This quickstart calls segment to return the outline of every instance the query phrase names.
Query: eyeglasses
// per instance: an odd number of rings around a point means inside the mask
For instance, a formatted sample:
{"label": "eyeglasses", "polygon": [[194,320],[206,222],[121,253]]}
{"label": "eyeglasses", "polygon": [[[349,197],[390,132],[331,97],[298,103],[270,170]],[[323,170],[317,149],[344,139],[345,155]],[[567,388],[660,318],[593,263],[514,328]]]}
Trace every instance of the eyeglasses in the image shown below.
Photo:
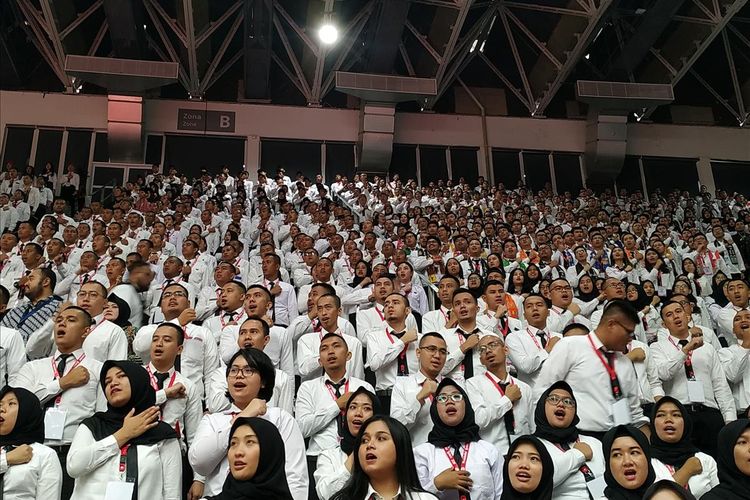
{"label": "eyeglasses", "polygon": [[494,341],[485,345],[479,346],[478,349],[479,354],[481,355],[487,352],[488,351],[493,351],[503,346],[503,342]]}
{"label": "eyeglasses", "polygon": [[550,288],[550,291],[556,292],[571,291],[572,291],[572,287],[570,286],[557,286]]}
{"label": "eyeglasses", "polygon": [[183,291],[176,291],[172,292],[165,292],[162,294],[162,298],[168,298],[172,297],[179,298],[187,297],[187,294]]}
{"label": "eyeglasses", "polygon": [[437,346],[429,345],[431,346],[426,346],[418,348],[421,350],[424,350],[433,355],[437,352],[438,353],[442,356],[446,356],[448,352],[447,349],[443,348],[438,348]]}
{"label": "eyeglasses", "polygon": [[95,299],[101,296],[102,295],[95,291],[85,292],[87,291],[78,291],[77,293],[77,297],[80,298],[84,298],[88,296],[89,298],[94,299]]}
{"label": "eyeglasses", "polygon": [[435,399],[438,403],[445,404],[449,401],[458,402],[462,401],[464,397],[462,393],[454,393],[449,395],[443,394],[438,395]]}
{"label": "eyeglasses", "polygon": [[634,336],[635,328],[631,329],[629,329],[624,325],[621,322],[614,320],[614,324],[615,323],[620,326],[623,330],[625,330],[628,335],[628,336],[632,338]]}
{"label": "eyeglasses", "polygon": [[240,367],[236,366],[231,366],[229,370],[229,376],[233,377],[237,377],[241,371],[244,378],[248,378],[254,375],[258,371],[253,368],[249,366]]}
{"label": "eyeglasses", "polygon": [[550,394],[546,399],[547,402],[555,406],[562,402],[563,406],[567,408],[573,408],[576,406],[576,402],[572,399],[566,397],[562,398],[554,394]]}
{"label": "eyeglasses", "polygon": [[620,288],[624,289],[625,288],[625,284],[621,282],[617,282],[619,283],[615,283],[605,284],[603,288],[607,288],[609,287],[616,288],[620,289]]}

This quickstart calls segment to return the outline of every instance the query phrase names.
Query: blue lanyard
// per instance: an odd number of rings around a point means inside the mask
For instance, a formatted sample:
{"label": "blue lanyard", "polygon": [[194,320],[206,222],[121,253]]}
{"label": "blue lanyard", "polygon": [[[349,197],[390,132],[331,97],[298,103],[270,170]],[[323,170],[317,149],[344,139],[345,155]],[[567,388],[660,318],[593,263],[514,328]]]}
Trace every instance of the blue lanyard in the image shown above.
{"label": "blue lanyard", "polygon": [[54,299],[54,296],[52,296],[40,302],[35,306],[21,316],[21,317],[18,321],[18,326],[22,326],[28,318],[29,318]]}

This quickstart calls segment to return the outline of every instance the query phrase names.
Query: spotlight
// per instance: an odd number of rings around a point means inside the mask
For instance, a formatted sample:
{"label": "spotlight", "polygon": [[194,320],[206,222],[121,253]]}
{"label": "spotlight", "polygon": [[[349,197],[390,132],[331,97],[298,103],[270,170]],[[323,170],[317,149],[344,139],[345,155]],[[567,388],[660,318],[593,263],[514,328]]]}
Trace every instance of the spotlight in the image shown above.
{"label": "spotlight", "polygon": [[320,40],[323,44],[329,45],[333,44],[337,41],[339,33],[336,27],[333,24],[327,23],[320,27],[318,32],[318,36]]}
{"label": "spotlight", "polygon": [[478,39],[475,39],[472,44],[470,48],[470,52],[474,52],[478,43]]}
{"label": "spotlight", "polygon": [[584,58],[587,60],[591,59],[590,58],[590,54],[588,53],[586,54],[585,54]]}

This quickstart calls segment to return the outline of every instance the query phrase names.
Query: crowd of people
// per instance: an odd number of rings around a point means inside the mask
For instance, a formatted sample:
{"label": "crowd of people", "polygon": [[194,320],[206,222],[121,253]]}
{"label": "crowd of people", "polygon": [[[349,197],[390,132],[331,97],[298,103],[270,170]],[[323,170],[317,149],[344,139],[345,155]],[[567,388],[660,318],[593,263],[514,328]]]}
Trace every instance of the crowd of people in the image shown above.
{"label": "crowd of people", "polygon": [[413,179],[337,175],[331,184],[284,172],[231,175],[229,167],[190,180],[171,166],[113,190],[111,198],[70,206],[79,189],[28,169],[21,178],[11,163],[0,177],[0,498],[19,500],[241,499],[346,500],[414,499],[499,500],[750,499],[750,319],[748,269],[750,262],[750,203],[741,195],[656,191],[646,200],[641,192],[532,193],[525,188],[447,180],[420,187]]}

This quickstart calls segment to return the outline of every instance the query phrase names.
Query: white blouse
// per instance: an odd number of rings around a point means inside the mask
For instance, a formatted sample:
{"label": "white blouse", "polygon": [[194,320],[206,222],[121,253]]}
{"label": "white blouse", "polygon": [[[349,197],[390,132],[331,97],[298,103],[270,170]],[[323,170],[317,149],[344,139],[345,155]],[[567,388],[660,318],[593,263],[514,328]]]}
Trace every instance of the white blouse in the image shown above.
{"label": "white blouse", "polygon": [[16,500],[59,500],[61,496],[62,482],[62,470],[56,452],[43,444],[34,443],[30,445],[32,449],[32,458],[28,463],[9,466],[7,462],[7,454],[4,450],[0,452],[0,474],[4,474],[3,481],[3,493],[5,498]]}
{"label": "white blouse", "polygon": [[351,476],[350,472],[345,465],[348,456],[338,447],[322,451],[318,456],[317,465],[314,475],[316,492],[321,500],[327,500],[332,497],[335,493],[342,489]]}
{"label": "white blouse", "polygon": [[577,500],[588,497],[588,492],[584,476],[579,470],[584,463],[588,466],[595,478],[603,477],[605,467],[605,462],[600,441],[590,436],[580,435],[578,440],[585,443],[591,447],[593,454],[592,460],[586,461],[583,453],[573,447],[574,443],[570,443],[571,449],[564,451],[545,439],[541,439],[549,453],[554,464],[554,474],[553,481],[554,487],[553,500]]}
{"label": "white blouse", "polygon": [[[713,488],[719,484],[716,460],[710,456],[701,452],[694,454],[700,461],[703,469],[701,473],[690,478],[688,482],[689,491],[698,499]],[[674,469],[668,466],[656,458],[652,458],[651,461],[655,471],[657,478],[667,478],[671,479],[674,473]]]}
{"label": "white blouse", "polygon": [[[483,440],[471,443],[468,451],[469,455],[464,469],[470,472],[473,485],[470,493],[472,500],[499,500],[502,493],[503,477],[502,472],[504,460],[497,448],[492,444]],[[448,500],[459,500],[459,494],[458,490],[449,490],[439,491],[434,484],[434,478],[447,469],[451,469],[452,465],[445,450],[429,443],[425,443],[414,448],[414,456],[418,475],[422,486],[427,491],[436,495],[441,499]],[[464,452],[462,447],[462,458]]]}
{"label": "white blouse", "polygon": [[[113,434],[97,442],[87,426],[80,424],[75,435],[67,459],[67,470],[69,475],[76,480],[72,498],[79,500],[101,500],[109,482],[122,480],[119,470],[120,450]],[[182,461],[179,440],[170,438],[153,445],[137,445],[138,463],[138,498],[150,500],[181,500],[181,490]]]}

